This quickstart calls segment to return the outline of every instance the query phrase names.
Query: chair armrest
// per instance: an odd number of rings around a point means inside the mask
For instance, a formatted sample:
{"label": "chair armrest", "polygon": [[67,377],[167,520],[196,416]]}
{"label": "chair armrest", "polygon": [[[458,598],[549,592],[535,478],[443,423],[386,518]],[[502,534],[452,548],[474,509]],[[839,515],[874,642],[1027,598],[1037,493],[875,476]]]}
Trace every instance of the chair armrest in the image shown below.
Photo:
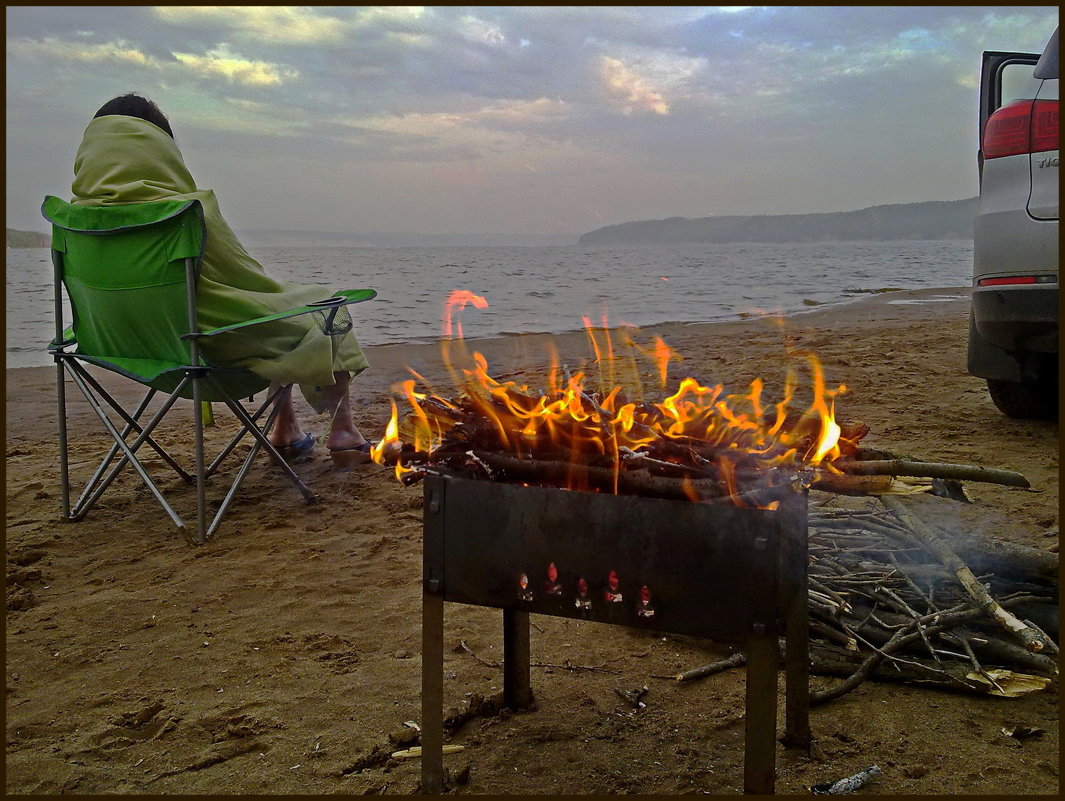
{"label": "chair armrest", "polygon": [[64,330],[61,340],[55,339],[51,340],[47,346],[47,351],[52,352],[76,344],[77,340],[72,327],[69,327]]}
{"label": "chair armrest", "polygon": [[184,335],[183,339],[194,337],[209,337],[263,323],[339,307],[372,299],[378,294],[374,289],[359,289],[357,290],[342,290],[335,293],[332,297],[272,314],[212,329],[208,329],[193,335]]}

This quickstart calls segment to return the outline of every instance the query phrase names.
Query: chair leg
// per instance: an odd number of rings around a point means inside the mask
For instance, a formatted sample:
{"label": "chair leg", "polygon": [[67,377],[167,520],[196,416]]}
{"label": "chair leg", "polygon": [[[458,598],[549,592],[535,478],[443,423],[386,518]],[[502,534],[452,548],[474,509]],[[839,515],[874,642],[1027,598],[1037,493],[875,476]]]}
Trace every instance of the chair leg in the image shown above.
{"label": "chair leg", "polygon": [[[92,475],[85,484],[85,489],[76,506],[80,506],[89,493],[97,484],[120,450],[118,444],[113,444],[108,452]],[[132,417],[134,421],[138,420],[152,398],[157,392],[153,389],[148,391]],[[136,427],[139,434],[142,428],[131,421],[122,429],[121,436],[124,441],[131,431]],[[102,388],[97,387],[99,392],[102,392]]]}
{"label": "chair leg", "polygon": [[[156,390],[150,389],[133,415],[129,415],[103,388],[87,371],[79,368],[82,376],[111,407],[127,422],[127,426],[123,433],[123,440],[131,430],[136,429],[140,434],[143,430],[138,420],[152,398],[156,394]],[[158,455],[187,483],[193,483],[194,477],[189,474],[152,438],[148,436],[146,443],[155,450]],[[111,453],[106,461],[110,460],[117,452],[117,447],[113,447]]]}
{"label": "chair leg", "polygon": [[69,521],[71,517],[70,500],[69,465],[67,431],[64,357],[56,354],[58,421],[58,430],[60,465],[61,502],[64,519]]}
{"label": "chair leg", "polygon": [[170,409],[188,380],[184,378],[173,394],[169,396],[162,406],[132,444],[126,443],[88,386],[79,375],[80,370],[72,369],[69,375],[85,396],[91,407],[122,451],[124,455],[93,494],[82,503],[73,512],[75,519],[82,517],[103,493],[127,462],[133,467],[179,530],[186,532],[184,523],[167,501],[135,456],[135,452],[148,437],[150,433]]}
{"label": "chair leg", "polygon": [[[142,444],[148,444],[185,480],[196,484],[197,522],[192,541],[202,544],[213,535],[229,507],[260,449],[264,449],[309,503],[318,498],[290,467],[266,436],[278,413],[275,392],[252,414],[228,397],[212,376],[185,375],[180,384],[144,425],[139,422],[156,390],[149,390],[131,417],[82,366],[64,359],[57,359],[57,399],[59,406],[60,461],[64,514],[69,521],[81,520],[102,496],[127,464],[131,465],[178,529],[188,536],[190,532],[135,455]],[[114,441],[112,446],[72,508],[69,496],[70,487],[65,382],[67,374],[79,389]],[[195,474],[191,475],[180,467],[152,438],[152,433],[191,381],[194,424]],[[218,392],[242,425],[242,429],[207,469],[206,464],[202,404],[204,380]],[[246,433],[255,439],[250,450],[220,507],[208,522],[205,482]],[[125,420],[125,427],[120,431],[105,409],[104,401]],[[260,430],[259,421],[268,408],[270,411]],[[131,442],[126,439],[134,430],[137,434]]]}
{"label": "chair leg", "polygon": [[[210,540],[243,482],[261,447],[261,443],[257,439],[252,445],[218,510],[206,533],[206,537]],[[262,430],[268,432],[277,414],[276,405],[270,412]],[[243,428],[233,439],[230,444],[230,450],[248,430]],[[255,422],[266,407],[265,403],[250,419]]]}
{"label": "chair leg", "polygon": [[192,385],[194,425],[196,486],[197,493],[197,527],[196,538],[197,544],[204,544],[207,535],[206,524],[206,503],[204,443],[203,426],[203,407],[201,401],[201,383],[203,379],[195,375],[190,371],[187,375],[191,381]]}
{"label": "chair leg", "polygon": [[292,469],[243,408],[226,395],[211,377],[207,375],[206,380],[213,385],[223,397],[224,401],[256,440],[274,460],[283,472],[296,487],[308,502],[313,502],[317,497],[306,485]]}
{"label": "chair leg", "polygon": [[[115,442],[92,476],[84,485],[82,493],[73,506],[70,516],[70,520],[77,521],[83,519],[90,509],[106,490],[129,461],[125,454],[105,477],[104,472],[120,449],[118,439],[124,441],[130,430],[128,424],[119,437],[111,436]],[[68,367],[71,378],[89,401],[90,406],[102,420],[105,414],[96,397],[86,388],[89,384],[102,396],[109,398],[105,390],[85,371],[76,363],[71,363]],[[104,422],[105,427],[111,433],[111,428]],[[138,433],[144,432],[142,428],[138,425]],[[141,404],[146,405],[147,397]],[[78,378],[87,383],[79,383]]]}
{"label": "chair leg", "polygon": [[[269,394],[262,404],[250,417],[253,422],[257,422],[267,408],[272,409],[262,429],[264,433],[268,433],[277,414],[277,409],[273,402],[281,392],[280,388],[273,393]],[[244,436],[248,433],[246,428],[242,427],[239,431],[222,450],[207,469],[206,476],[211,477]]]}

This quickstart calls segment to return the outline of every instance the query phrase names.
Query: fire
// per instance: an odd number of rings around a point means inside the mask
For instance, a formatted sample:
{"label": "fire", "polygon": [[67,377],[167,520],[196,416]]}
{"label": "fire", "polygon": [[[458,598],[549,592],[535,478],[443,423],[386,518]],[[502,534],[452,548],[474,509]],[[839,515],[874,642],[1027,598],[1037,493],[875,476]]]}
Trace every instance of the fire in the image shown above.
{"label": "fire", "polygon": [[[444,318],[444,337],[448,340],[452,339],[452,323],[453,311],[457,306],[458,310],[464,309],[466,305],[471,304],[476,308],[483,309],[488,307],[487,301],[483,296],[479,296],[466,290],[453,290],[445,303]],[[456,327],[457,338],[461,340],[463,335],[460,321]]]}
{"label": "fire", "polygon": [[[549,459],[573,465],[608,465],[614,472],[615,493],[623,462],[645,455],[650,448],[686,448],[712,461],[731,494],[740,493],[739,474],[776,467],[833,469],[830,462],[840,456],[841,428],[836,421],[836,398],[847,390],[845,385],[828,388],[820,362],[813,353],[795,351],[779,401],[767,401],[764,382],[755,378],[744,392],[728,393],[721,383],[709,387],[693,377],[682,378],[671,393],[657,402],[644,402],[638,359],[646,360],[659,385],[666,387],[669,365],[681,357],[660,337],[645,345],[636,342],[632,326],[611,330],[604,316],[601,327],[583,318],[594,359],[586,370],[570,370],[552,349],[545,389],[535,389],[514,379],[500,380],[490,375],[487,358],[466,348],[458,315],[464,307],[487,308],[486,298],[460,289],[451,292],[444,306],[441,347],[444,363],[459,393],[451,400],[418,387],[428,383],[419,375],[395,385],[396,392],[410,408],[402,419],[395,399],[384,435],[370,455],[378,464],[394,463],[397,477],[401,479],[441,448],[457,448],[474,436],[517,459]],[[804,409],[794,409],[804,374],[808,374],[810,400]],[[564,486],[584,489],[574,480]]]}

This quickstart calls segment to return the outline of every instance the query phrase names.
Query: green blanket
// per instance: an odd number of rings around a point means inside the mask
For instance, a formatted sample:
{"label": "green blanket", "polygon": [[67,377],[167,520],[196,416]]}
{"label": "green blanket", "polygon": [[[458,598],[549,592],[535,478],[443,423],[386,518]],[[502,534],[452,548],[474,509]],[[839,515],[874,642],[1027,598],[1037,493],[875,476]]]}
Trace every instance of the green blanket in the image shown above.
{"label": "green blanket", "polygon": [[[248,254],[222,216],[212,190],[198,190],[174,140],[152,123],[133,117],[114,115],[94,119],[87,128],[74,164],[73,204],[106,205],[169,199],[199,199],[206,217],[207,239],[197,290],[197,317],[200,328],[213,328],[267,315],[328,297],[336,288],[297,284],[275,280],[267,275],[260,264]],[[369,365],[353,333],[330,336],[319,330],[312,314],[252,326],[202,341],[205,357],[221,366],[245,368],[267,379],[283,383],[298,382],[312,404],[319,398],[318,388],[334,383],[333,371],[360,372]]]}

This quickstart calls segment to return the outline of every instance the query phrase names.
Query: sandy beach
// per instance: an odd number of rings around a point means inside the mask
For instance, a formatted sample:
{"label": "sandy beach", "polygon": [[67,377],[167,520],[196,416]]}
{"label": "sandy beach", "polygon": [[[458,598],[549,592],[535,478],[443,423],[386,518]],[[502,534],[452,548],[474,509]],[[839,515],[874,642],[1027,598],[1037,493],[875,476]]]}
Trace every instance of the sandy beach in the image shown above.
{"label": "sandy beach", "polygon": [[[382,466],[336,474],[323,448],[296,469],[322,498],[310,507],[263,461],[258,462],[216,538],[201,548],[184,543],[135,476],[127,474],[84,522],[68,525],[59,516],[54,368],[27,368],[7,371],[6,789],[8,793],[311,793],[411,793],[418,787],[418,760],[380,764],[373,755],[398,748],[388,738],[419,718],[421,486],[404,487]],[[1058,423],[1009,420],[994,409],[983,384],[964,370],[969,305],[964,289],[888,293],[788,318],[784,327],[756,317],[728,323],[650,327],[686,358],[672,370],[742,391],[753,378],[782,372],[786,344],[819,353],[829,384],[847,384],[837,415],[871,427],[863,444],[918,458],[1019,470],[1036,491],[968,483],[972,506],[938,498],[921,499],[959,528],[1056,552],[1058,537]],[[724,645],[536,615],[531,638],[534,662],[600,668],[533,667],[534,711],[475,717],[450,737],[466,750],[444,758],[461,793],[741,793],[743,670],[735,670],[685,685],[649,677],[674,674],[730,653]],[[778,749],[778,793],[798,793],[877,764],[883,773],[867,794],[1057,794],[1059,785],[1058,686],[1014,700],[977,697],[911,685],[866,682],[854,692],[811,712],[815,745],[809,756]],[[473,693],[488,697],[502,687],[499,612],[449,604],[445,620],[445,707],[462,707]],[[371,368],[353,382],[355,417],[368,436],[379,437],[389,413],[390,386],[414,369],[434,382],[445,378],[436,346],[367,347]],[[549,363],[543,336],[516,336],[470,343],[486,355],[494,375],[524,370],[533,384]],[[106,436],[84,402],[74,401],[71,426],[83,437],[71,457],[82,472]],[[549,338],[572,364],[590,356],[584,333]],[[613,688],[649,686],[646,709],[633,716]],[[1000,734],[1010,722],[1045,729],[1045,734],[1022,742]],[[185,456],[192,450],[173,424],[158,438]],[[322,433],[326,423],[298,399],[305,430]],[[168,477],[162,481],[190,511],[194,493]],[[212,441],[232,430],[232,420],[219,410]],[[815,687],[835,680],[814,676]]]}

